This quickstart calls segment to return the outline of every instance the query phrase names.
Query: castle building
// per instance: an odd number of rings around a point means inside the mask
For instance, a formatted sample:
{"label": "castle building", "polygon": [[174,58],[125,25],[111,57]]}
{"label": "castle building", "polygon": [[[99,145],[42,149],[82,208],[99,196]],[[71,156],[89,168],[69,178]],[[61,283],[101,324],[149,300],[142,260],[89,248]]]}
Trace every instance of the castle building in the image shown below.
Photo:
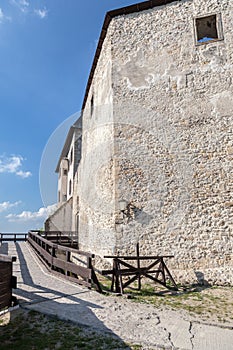
{"label": "castle building", "polygon": [[[56,227],[60,230],[77,230],[81,249],[93,252],[101,258],[108,254],[133,254],[139,241],[141,254],[174,254],[174,259],[168,263],[179,281],[192,281],[199,276],[212,283],[233,284],[233,183],[232,179],[233,165],[233,29],[233,2],[229,0],[183,0],[179,1],[152,0],[108,12],[105,18],[84,98],[81,118],[78,122],[83,128],[77,132],[82,133],[82,147],[80,156],[72,169],[71,178],[59,181],[60,201],[66,200],[61,206],[65,207],[72,197],[71,219],[63,218]],[[76,128],[71,128],[58,165],[67,173],[72,148],[74,143]],[[52,228],[52,217],[47,220]]]}

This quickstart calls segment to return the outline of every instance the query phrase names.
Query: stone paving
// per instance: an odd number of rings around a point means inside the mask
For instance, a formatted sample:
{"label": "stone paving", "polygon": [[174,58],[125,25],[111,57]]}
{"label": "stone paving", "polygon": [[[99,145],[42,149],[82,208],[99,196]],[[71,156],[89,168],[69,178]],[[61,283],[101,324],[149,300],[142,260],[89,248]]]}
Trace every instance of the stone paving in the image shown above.
{"label": "stone paving", "polygon": [[51,274],[47,268],[40,261],[28,243],[9,243],[3,247],[4,252],[17,257],[17,261],[14,265],[14,273],[17,277],[18,283],[18,287],[15,293],[19,300],[21,307],[36,310],[43,313],[51,315],[55,315],[62,319],[71,321],[86,326],[92,327],[98,331],[111,333],[126,342],[132,344],[141,344],[143,349],[156,349],[160,348],[186,350],[233,350],[233,326],[224,328],[217,325],[209,325],[201,323],[197,320],[191,319],[187,313],[181,311],[161,310],[157,309],[152,305],[135,303],[122,297],[108,296],[108,297],[73,284]]}

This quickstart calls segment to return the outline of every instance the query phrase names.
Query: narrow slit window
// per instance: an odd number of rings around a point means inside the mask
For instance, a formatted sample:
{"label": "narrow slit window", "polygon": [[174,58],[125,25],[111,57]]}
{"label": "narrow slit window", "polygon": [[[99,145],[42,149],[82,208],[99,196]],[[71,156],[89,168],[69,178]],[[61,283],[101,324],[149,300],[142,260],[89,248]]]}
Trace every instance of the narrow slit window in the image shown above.
{"label": "narrow slit window", "polygon": [[72,191],[72,181],[70,179],[69,184],[69,195],[71,195]]}
{"label": "narrow slit window", "polygon": [[92,94],[91,101],[91,117],[93,115],[94,107],[94,97]]}
{"label": "narrow slit window", "polygon": [[196,37],[197,43],[204,43],[218,40],[222,39],[222,37],[220,29],[220,19],[218,15],[214,14],[214,15],[205,16],[205,17],[196,18],[195,21]]}

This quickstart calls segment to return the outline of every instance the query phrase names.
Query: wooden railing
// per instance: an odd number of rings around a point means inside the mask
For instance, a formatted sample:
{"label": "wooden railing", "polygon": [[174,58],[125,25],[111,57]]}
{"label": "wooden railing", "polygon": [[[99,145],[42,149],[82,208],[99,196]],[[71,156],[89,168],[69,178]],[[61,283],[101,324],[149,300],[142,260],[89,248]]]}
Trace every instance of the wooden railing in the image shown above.
{"label": "wooden railing", "polygon": [[16,258],[5,255],[0,255],[0,311],[11,306],[12,306],[13,301],[15,300],[12,296],[12,288],[16,288],[16,277],[12,276],[12,265],[15,260],[16,262]]}
{"label": "wooden railing", "polygon": [[59,245],[67,246],[78,249],[78,237],[76,232],[68,231],[32,231],[30,232],[37,233],[42,237],[54,243],[61,244]]}
{"label": "wooden railing", "polygon": [[136,281],[138,282],[138,290],[141,290],[141,279],[144,277],[167,288],[168,289],[177,291],[178,288],[167,266],[163,260],[175,257],[173,255],[155,256],[145,256],[140,255],[139,250],[139,244],[137,244],[136,249],[136,256],[105,256],[103,257],[113,259],[113,268],[110,270],[102,270],[102,275],[112,275],[112,279],[111,290],[122,294],[124,293],[124,289],[128,287]]}
{"label": "wooden railing", "polygon": [[27,235],[29,234],[25,233],[0,233],[0,244],[5,241],[5,242],[9,241],[7,242],[11,241],[15,242],[20,241],[26,241],[27,239]]}
{"label": "wooden railing", "polygon": [[[27,240],[32,246],[35,249],[37,253],[50,268],[53,272],[62,275],[67,279],[90,288],[94,285],[96,289],[100,292],[102,291],[101,287],[96,276],[92,263],[92,259],[94,258],[94,254],[89,253],[81,251],[77,249],[67,247],[60,244],[54,243],[43,237],[37,232],[29,231]],[[75,262],[71,260],[75,260]]]}

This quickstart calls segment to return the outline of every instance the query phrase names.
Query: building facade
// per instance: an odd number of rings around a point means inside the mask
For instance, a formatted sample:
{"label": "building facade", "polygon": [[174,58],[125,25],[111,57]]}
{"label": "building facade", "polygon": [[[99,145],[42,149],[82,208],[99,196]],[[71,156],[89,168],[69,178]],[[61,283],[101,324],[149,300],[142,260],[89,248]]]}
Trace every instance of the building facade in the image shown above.
{"label": "building facade", "polygon": [[82,153],[80,162],[74,177],[73,215],[78,223],[80,248],[94,252],[101,258],[105,255],[118,253],[131,254],[135,252],[135,246],[138,241],[143,254],[174,254],[174,259],[169,264],[179,281],[193,281],[200,277],[213,283],[233,284],[233,184],[232,180],[233,162],[233,88],[232,84],[233,68],[233,4],[231,0],[200,0],[166,1],[153,0],[107,13],[87,87],[82,110]]}
{"label": "building facade", "polygon": [[75,175],[81,159],[82,120],[80,117],[70,128],[63,148],[56,168],[56,172],[58,175],[58,203],[57,210],[46,220],[45,225],[45,229],[48,231],[61,231],[65,232],[70,231],[77,232],[78,228],[77,226],[78,224],[73,213],[73,197],[75,190]]}

